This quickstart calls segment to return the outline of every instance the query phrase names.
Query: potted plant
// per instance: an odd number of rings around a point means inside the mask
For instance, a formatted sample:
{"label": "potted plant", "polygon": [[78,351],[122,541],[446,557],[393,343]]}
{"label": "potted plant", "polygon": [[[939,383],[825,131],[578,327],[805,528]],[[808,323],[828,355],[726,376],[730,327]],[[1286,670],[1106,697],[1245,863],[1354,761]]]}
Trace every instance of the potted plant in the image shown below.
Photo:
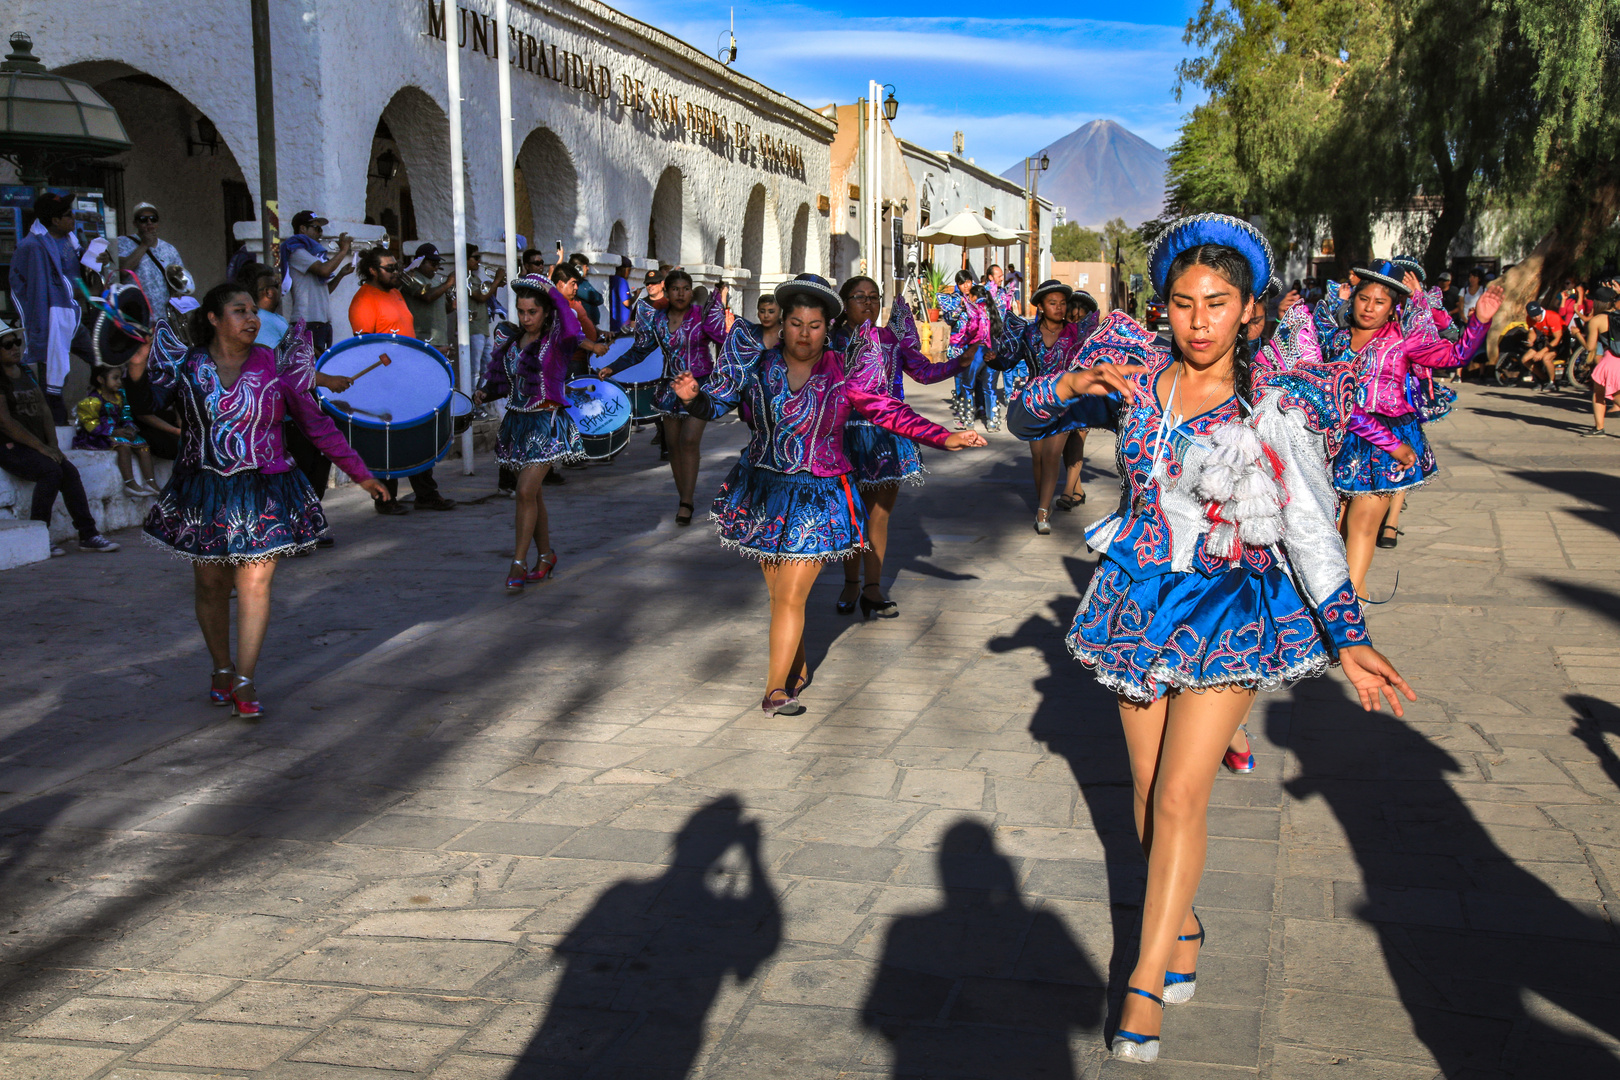
{"label": "potted plant", "polygon": [[928,322],[940,322],[940,316],[937,304],[937,297],[945,288],[945,275],[940,271],[930,267],[921,274],[921,284]]}

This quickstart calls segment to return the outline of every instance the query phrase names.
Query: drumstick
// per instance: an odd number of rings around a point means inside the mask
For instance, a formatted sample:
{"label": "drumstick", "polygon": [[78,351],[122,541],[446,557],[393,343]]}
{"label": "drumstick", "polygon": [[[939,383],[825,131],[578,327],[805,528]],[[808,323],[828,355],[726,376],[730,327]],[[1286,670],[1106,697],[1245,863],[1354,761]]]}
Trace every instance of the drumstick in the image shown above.
{"label": "drumstick", "polygon": [[348,412],[370,415],[388,422],[392,421],[392,413],[387,411],[379,412],[354,407],[345,401],[338,399],[328,399],[331,404]]}
{"label": "drumstick", "polygon": [[356,380],[378,367],[391,365],[391,358],[385,353],[381,353],[378,360],[356,374],[350,377],[351,382]]}

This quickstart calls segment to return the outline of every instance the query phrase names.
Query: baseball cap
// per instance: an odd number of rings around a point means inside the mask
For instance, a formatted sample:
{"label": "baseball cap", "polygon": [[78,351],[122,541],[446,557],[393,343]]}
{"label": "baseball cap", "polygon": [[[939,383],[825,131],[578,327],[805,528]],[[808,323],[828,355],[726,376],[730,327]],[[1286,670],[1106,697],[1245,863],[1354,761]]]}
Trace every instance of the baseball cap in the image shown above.
{"label": "baseball cap", "polygon": [[1526,307],[1527,316],[1532,320],[1541,318],[1545,312],[1544,308],[1540,304],[1534,303],[1529,303]]}
{"label": "baseball cap", "polygon": [[294,215],[292,222],[292,226],[295,231],[313,225],[326,225],[330,219],[320,216],[312,210],[303,210]]}
{"label": "baseball cap", "polygon": [[443,260],[436,246],[431,243],[423,243],[415,250],[414,258],[418,260]]}
{"label": "baseball cap", "polygon": [[664,281],[665,276],[662,271],[654,270],[649,270],[644,279],[644,284],[649,285],[658,284]]}
{"label": "baseball cap", "polygon": [[1588,291],[1588,297],[1594,301],[1602,302],[1603,301],[1613,302],[1620,296],[1615,290],[1607,286],[1600,285]]}
{"label": "baseball cap", "polygon": [[57,193],[45,192],[36,199],[33,206],[36,219],[43,221],[52,220],[72,211],[72,200],[66,196]]}

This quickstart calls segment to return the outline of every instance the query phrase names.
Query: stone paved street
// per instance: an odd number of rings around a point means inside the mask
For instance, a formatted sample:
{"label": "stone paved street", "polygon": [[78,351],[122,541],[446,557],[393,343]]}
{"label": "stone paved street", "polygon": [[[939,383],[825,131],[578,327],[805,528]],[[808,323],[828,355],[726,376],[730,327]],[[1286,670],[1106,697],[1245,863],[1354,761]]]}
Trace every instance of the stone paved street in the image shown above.
{"label": "stone paved street", "polygon": [[[558,581],[514,599],[501,594],[512,503],[493,497],[450,513],[378,518],[351,487],[330,497],[339,547],[282,565],[260,684],[269,715],[254,726],[210,708],[187,568],[121,532],[122,554],[62,558],[0,575],[5,647],[0,705],[0,1076],[8,1080],[255,1078],[574,1078],[601,1045],[618,1042],[618,1064],[591,1077],[728,1080],[912,1077],[1010,1079],[1150,1075],[1105,1060],[1100,1036],[1119,1006],[1145,869],[1130,826],[1126,761],[1113,704],[1067,655],[1061,639],[1093,565],[1080,531],[1115,501],[1111,437],[1093,436],[1088,503],[1036,537],[1026,450],[1004,434],[979,454],[928,452],[929,484],[901,494],[889,562],[900,619],[864,624],[832,613],[840,573],[829,568],[812,594],[808,636],[815,676],[801,717],[760,717],[767,610],[758,569],[720,549],[708,527],[674,528],[674,491],[643,434],[615,466],[573,473],[546,494],[562,563]],[[1466,386],[1458,413],[1433,430],[1442,476],[1410,500],[1399,550],[1379,553],[1371,588],[1395,600],[1369,612],[1375,638],[1422,695],[1402,721],[1353,709],[1338,674],[1262,699],[1250,720],[1260,769],[1217,781],[1200,909],[1209,933],[1196,1000],[1165,1014],[1165,1079],[1393,1080],[1620,1075],[1620,543],[1620,440],[1583,440],[1585,399]],[[740,424],[711,428],[700,492],[712,492],[744,440]],[[495,485],[487,460],[473,479],[442,471],[450,495],[474,500]],[[935,418],[947,415],[938,386],[913,395]]]}

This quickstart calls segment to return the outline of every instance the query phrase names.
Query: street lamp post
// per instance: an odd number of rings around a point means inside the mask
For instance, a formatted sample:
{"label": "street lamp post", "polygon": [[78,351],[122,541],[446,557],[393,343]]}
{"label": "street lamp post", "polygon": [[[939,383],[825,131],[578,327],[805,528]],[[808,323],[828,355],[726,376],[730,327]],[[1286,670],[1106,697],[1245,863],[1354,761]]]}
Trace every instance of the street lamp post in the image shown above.
{"label": "street lamp post", "polygon": [[[869,80],[868,95],[857,102],[861,126],[857,157],[857,172],[861,179],[860,219],[859,224],[864,272],[880,281],[882,264],[882,219],[880,138],[883,119],[892,122],[897,116],[899,105],[894,86]],[[888,91],[887,98],[879,99],[884,89]]]}
{"label": "street lamp post", "polygon": [[[1050,160],[1044,150],[1039,157],[1029,156],[1024,160],[1027,213],[1027,225],[1029,232],[1029,240],[1026,247],[1026,273],[1024,294],[1027,300],[1039,282],[1039,248],[1040,240],[1038,202],[1038,175],[1049,168]],[[1032,305],[1029,313],[1034,314]]]}

